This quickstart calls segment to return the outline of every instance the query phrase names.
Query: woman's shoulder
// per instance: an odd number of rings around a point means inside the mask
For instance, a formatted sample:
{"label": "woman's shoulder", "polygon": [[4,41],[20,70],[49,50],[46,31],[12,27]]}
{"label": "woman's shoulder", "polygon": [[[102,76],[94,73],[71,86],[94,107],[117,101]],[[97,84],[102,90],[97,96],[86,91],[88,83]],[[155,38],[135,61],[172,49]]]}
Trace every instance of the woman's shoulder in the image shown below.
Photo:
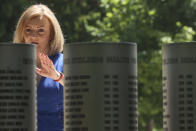
{"label": "woman's shoulder", "polygon": [[48,57],[53,60],[59,59],[63,59],[63,55],[64,57],[63,53],[57,53],[51,56]]}
{"label": "woman's shoulder", "polygon": [[48,57],[55,63],[58,62],[59,64],[59,62],[63,64],[63,60],[64,56],[63,53],[57,53],[51,56]]}
{"label": "woman's shoulder", "polygon": [[64,59],[63,54],[64,53],[58,53],[52,56],[50,56],[50,58],[52,61],[57,71],[63,72],[63,67],[64,61],[63,57]]}
{"label": "woman's shoulder", "polygon": [[57,53],[52,56],[63,57],[63,53],[59,52],[61,53]]}

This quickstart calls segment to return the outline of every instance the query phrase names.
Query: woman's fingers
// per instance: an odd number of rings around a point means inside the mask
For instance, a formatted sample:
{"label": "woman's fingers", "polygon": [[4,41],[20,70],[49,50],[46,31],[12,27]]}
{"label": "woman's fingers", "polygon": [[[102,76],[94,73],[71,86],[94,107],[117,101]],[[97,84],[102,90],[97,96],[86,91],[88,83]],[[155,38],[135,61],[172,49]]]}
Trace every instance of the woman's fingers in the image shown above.
{"label": "woman's fingers", "polygon": [[48,76],[48,72],[46,70],[38,68],[36,68],[36,73],[42,76],[48,77],[46,76]]}
{"label": "woman's fingers", "polygon": [[36,74],[37,72],[40,76],[41,74],[41,69],[36,67]]}
{"label": "woman's fingers", "polygon": [[43,68],[47,68],[51,65],[48,65],[51,63],[47,62],[50,60],[48,60],[49,58],[45,55],[41,53],[40,54],[40,58],[41,64]]}
{"label": "woman's fingers", "polygon": [[57,72],[54,66],[52,61],[50,60],[48,56],[42,53],[38,53],[39,58],[41,63],[41,68],[37,68],[36,71],[39,75],[51,78],[55,78],[57,73],[55,72]]}

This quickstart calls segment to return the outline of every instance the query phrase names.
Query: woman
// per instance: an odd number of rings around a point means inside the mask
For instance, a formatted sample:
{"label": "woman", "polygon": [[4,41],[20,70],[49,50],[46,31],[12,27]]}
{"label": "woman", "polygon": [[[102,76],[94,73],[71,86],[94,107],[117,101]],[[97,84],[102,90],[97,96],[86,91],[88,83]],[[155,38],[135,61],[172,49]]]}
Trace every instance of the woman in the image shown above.
{"label": "woman", "polygon": [[64,40],[62,32],[59,24],[54,14],[47,6],[42,4],[33,5],[26,9],[21,16],[17,24],[16,29],[14,36],[14,43],[22,43],[35,44],[37,49],[37,67],[36,71],[38,75],[37,76],[37,99],[38,131],[62,131],[63,129],[63,82],[63,54],[61,53],[63,49]]}

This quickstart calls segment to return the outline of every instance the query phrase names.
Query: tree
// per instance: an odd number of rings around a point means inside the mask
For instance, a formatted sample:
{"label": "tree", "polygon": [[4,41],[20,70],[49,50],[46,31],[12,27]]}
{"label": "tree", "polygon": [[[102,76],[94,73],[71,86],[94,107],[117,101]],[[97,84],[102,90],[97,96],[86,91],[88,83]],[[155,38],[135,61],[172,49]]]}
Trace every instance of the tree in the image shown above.
{"label": "tree", "polygon": [[[162,77],[161,75],[162,71],[161,64],[162,66],[161,57],[161,45],[165,43],[175,42],[182,41],[190,41],[194,40],[195,34],[194,30],[195,25],[192,21],[192,18],[195,18],[195,2],[192,0],[184,1],[170,0],[172,1],[165,0],[161,1],[153,0],[145,0],[147,1],[139,0],[101,0],[101,6],[105,12],[105,16],[98,12],[91,13],[86,22],[86,28],[93,37],[94,35],[93,41],[125,41],[136,42],[138,46],[138,75],[139,80],[138,84],[139,94],[139,130],[143,130],[154,121],[154,130],[162,130],[162,85],[161,83]],[[87,22],[96,19],[96,23],[89,23]]]}

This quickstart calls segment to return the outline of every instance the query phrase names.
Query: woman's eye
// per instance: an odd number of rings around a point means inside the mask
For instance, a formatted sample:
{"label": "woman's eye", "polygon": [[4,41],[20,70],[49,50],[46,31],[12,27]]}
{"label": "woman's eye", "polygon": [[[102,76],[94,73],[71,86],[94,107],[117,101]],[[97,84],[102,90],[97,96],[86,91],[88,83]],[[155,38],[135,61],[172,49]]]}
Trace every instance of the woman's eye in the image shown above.
{"label": "woman's eye", "polygon": [[31,29],[26,29],[26,33],[30,33],[31,31]]}
{"label": "woman's eye", "polygon": [[44,32],[44,29],[39,29],[40,34],[41,33]]}

